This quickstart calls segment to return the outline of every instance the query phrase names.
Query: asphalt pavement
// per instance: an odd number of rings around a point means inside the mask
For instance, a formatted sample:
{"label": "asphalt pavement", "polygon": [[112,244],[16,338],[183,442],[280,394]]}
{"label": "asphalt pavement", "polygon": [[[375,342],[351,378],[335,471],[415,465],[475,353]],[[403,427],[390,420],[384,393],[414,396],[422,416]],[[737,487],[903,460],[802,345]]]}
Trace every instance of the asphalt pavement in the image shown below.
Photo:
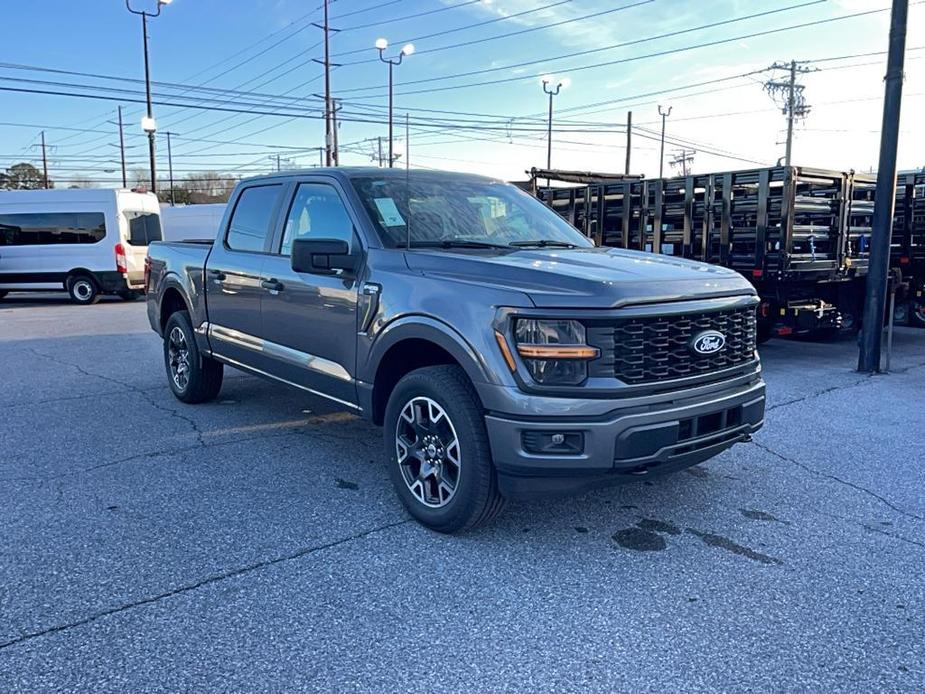
{"label": "asphalt pavement", "polygon": [[0,692],[77,691],[744,691],[924,691],[925,678],[925,331],[898,329],[891,374],[869,377],[855,373],[856,344],[772,341],[761,350],[770,397],[766,426],[753,440],[683,473],[573,498],[511,505],[492,526],[460,537],[439,536],[408,520],[387,482],[381,430],[300,393],[229,370],[218,401],[193,407],[175,401],[166,384],[159,339],[148,327],[142,302],[103,301],[92,307],[71,306],[59,297],[19,297],[0,305]]}

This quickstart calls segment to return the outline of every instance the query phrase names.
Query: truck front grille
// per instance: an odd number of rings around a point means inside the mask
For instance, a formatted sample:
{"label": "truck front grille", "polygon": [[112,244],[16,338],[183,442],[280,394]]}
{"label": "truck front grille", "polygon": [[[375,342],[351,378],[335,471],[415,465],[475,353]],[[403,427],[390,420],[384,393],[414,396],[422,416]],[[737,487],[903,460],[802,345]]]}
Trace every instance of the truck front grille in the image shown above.
{"label": "truck front grille", "polygon": [[[677,315],[628,318],[604,325],[588,326],[588,341],[601,349],[601,356],[592,367],[592,376],[612,376],[627,384],[648,384],[700,375],[704,375],[753,361],[756,347],[756,315],[754,306],[731,310]],[[698,335],[707,330],[719,331],[725,338],[725,346],[715,353],[706,356],[693,351],[692,344]]]}

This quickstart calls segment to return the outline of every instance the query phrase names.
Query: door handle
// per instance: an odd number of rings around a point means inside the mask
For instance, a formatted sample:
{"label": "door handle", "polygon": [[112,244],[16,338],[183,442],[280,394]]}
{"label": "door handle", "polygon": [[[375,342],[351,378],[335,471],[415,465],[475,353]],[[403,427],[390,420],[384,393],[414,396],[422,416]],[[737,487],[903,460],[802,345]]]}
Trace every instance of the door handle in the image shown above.
{"label": "door handle", "polygon": [[284,285],[276,279],[270,279],[268,280],[263,280],[261,283],[261,287],[271,292],[278,292],[284,290]]}
{"label": "door handle", "polygon": [[209,274],[215,281],[220,282],[224,281],[226,278],[226,274],[220,270],[214,269],[209,269]]}

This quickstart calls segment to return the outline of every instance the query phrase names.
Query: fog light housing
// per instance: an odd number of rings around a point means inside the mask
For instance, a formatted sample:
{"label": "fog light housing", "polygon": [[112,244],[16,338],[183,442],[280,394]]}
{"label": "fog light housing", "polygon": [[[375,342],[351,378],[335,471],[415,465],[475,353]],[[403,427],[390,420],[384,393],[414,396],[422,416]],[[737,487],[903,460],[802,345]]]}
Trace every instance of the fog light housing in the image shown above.
{"label": "fog light housing", "polygon": [[521,442],[524,451],[531,454],[546,455],[581,455],[584,450],[584,436],[582,432],[568,431],[559,432],[551,431],[522,431]]}

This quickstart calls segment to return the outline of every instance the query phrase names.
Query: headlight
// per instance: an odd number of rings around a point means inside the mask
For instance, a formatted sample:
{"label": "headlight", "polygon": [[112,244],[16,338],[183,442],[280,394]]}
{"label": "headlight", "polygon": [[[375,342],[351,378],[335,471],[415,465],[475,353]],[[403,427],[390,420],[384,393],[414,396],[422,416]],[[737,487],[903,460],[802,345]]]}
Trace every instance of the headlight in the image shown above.
{"label": "headlight", "polygon": [[515,334],[518,352],[523,359],[532,377],[537,383],[553,385],[578,385],[587,378],[587,361],[599,357],[599,349],[587,345],[585,327],[577,320],[516,319]]}

